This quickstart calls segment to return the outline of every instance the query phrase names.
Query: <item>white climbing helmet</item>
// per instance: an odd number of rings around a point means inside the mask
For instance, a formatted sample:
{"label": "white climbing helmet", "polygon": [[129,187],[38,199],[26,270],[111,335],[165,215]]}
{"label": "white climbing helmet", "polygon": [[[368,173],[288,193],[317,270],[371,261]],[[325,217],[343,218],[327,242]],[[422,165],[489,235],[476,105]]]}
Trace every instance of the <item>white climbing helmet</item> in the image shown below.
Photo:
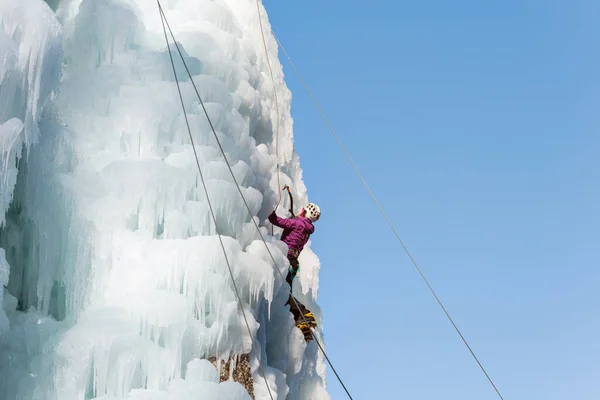
{"label": "white climbing helmet", "polygon": [[311,221],[311,222],[315,222],[319,219],[321,214],[320,209],[316,204],[312,203],[308,203],[304,208],[305,213],[305,217]]}

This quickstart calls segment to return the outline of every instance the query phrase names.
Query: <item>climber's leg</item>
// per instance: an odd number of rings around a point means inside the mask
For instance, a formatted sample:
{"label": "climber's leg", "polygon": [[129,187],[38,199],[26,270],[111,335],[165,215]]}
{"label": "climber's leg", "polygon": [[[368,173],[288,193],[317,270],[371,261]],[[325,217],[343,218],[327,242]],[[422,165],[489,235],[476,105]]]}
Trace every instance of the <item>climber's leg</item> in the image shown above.
{"label": "climber's leg", "polygon": [[290,285],[290,289],[292,286],[292,282],[296,275],[298,271],[299,267],[299,263],[297,259],[293,257],[289,256],[288,257],[290,263],[290,267],[286,279],[287,283]]}

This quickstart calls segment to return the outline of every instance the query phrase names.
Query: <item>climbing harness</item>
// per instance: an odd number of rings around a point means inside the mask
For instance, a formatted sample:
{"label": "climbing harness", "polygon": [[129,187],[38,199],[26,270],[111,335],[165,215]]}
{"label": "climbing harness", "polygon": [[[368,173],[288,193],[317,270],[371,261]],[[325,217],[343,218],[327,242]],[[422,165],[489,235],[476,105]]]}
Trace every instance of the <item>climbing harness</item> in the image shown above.
{"label": "climbing harness", "polygon": [[318,103],[301,75],[277,36],[273,31],[273,36],[289,62],[306,91],[340,147],[365,187],[377,207],[389,226],[398,241],[408,256],[417,271],[423,280],[457,333],[484,374],[500,399],[505,400],[494,382],[474,352],[458,327],[454,321],[420,268],[412,255],[402,240],[391,222],[360,172],[358,168],[343,145],[340,139]]}
{"label": "climbing harness", "polygon": [[[186,122],[198,169],[200,173],[204,190],[208,201],[209,197],[202,175],[199,161],[192,137],[191,130],[187,116],[176,72],[174,61],[172,57],[166,29],[168,30],[179,55],[206,117],[214,137],[225,162],[252,222],[270,258],[275,266],[278,264],[270,249],[258,224],[253,216],[252,211],[242,191],[239,183],[235,175],[211,120],[204,103],[185,60],[178,42],[176,40],[159,0],[157,0],[158,7],[161,15],[161,20],[173,70]],[[241,304],[241,299],[236,285],[234,279],[230,264],[226,255],[226,251],[220,234],[218,234],[219,239],[225,258],[235,291],[239,307],[241,308],[245,323],[251,338],[253,338],[245,313]],[[354,400],[334,367],[332,362],[325,351],[319,340],[314,336],[315,342],[345,391],[350,400]],[[259,367],[262,371],[261,375],[267,387],[271,399],[273,400],[273,396],[270,388],[268,384],[261,363]],[[216,226],[216,218],[211,205],[209,208],[213,221]],[[282,279],[286,279],[277,267],[275,269]],[[311,324],[303,314],[301,317],[306,324]],[[298,307],[298,301],[292,296],[293,303]]]}

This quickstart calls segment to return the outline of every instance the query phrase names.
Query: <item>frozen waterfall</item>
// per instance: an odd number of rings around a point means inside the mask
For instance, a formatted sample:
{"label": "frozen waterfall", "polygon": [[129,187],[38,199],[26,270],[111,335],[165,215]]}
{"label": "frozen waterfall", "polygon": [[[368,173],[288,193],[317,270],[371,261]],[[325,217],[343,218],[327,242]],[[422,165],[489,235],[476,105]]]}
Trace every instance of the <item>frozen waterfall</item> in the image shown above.
{"label": "frozen waterfall", "polygon": [[[266,219],[279,200],[274,137],[276,118],[272,83],[261,37],[255,0],[163,0],[163,5],[239,183],[278,265],[274,265],[246,210],[180,60],[177,68],[200,162],[217,216],[217,226],[211,221],[178,97],[156,0],[0,0],[0,281],[4,287],[0,294],[0,398],[8,400],[151,399],[250,399],[245,387],[231,380],[220,383],[219,372],[210,361],[249,353],[255,399],[270,399],[262,375],[263,371],[275,399],[326,399],[325,368],[316,343],[305,343],[285,305],[289,288],[275,268],[287,273],[286,245],[274,238]],[[280,108],[278,147],[281,185],[290,184],[299,204],[308,200],[293,142],[290,92],[285,85],[274,38],[267,36]],[[317,304],[319,260],[307,247],[300,257],[302,268],[293,292],[323,321]],[[223,238],[254,339],[247,333],[216,233]],[[261,5],[262,21],[269,30],[267,14]]]}

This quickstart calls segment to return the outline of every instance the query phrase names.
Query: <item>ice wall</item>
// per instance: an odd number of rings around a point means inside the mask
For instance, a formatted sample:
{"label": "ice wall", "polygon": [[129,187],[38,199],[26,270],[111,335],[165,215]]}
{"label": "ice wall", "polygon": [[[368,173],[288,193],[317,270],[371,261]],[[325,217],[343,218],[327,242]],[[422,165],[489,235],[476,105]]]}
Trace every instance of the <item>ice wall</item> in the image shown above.
{"label": "ice wall", "polygon": [[[261,228],[278,265],[273,264],[251,222],[180,62],[177,67],[200,161],[217,215],[217,227],[211,221],[178,98],[155,0],[91,0],[51,1],[54,11],[42,0],[0,0],[0,223],[0,281],[5,286],[0,314],[0,399],[245,399],[249,396],[237,382],[218,383],[218,375],[206,358],[250,353],[256,399],[270,398],[261,375],[265,375],[275,399],[326,399],[323,361],[314,342],[306,346],[285,305],[287,289],[275,267],[286,272],[285,245],[271,237],[266,226]],[[274,135],[276,119],[272,84],[262,45],[255,0],[164,0],[163,5],[235,173],[254,216],[261,226],[278,200]],[[282,184],[293,186],[298,204],[307,200],[297,155],[293,152],[290,92],[285,85],[274,39],[267,39],[280,101],[279,152]],[[316,303],[318,258],[306,248],[296,293],[322,320]],[[216,233],[222,234],[254,339],[246,331]],[[260,8],[268,32],[267,16]]]}

